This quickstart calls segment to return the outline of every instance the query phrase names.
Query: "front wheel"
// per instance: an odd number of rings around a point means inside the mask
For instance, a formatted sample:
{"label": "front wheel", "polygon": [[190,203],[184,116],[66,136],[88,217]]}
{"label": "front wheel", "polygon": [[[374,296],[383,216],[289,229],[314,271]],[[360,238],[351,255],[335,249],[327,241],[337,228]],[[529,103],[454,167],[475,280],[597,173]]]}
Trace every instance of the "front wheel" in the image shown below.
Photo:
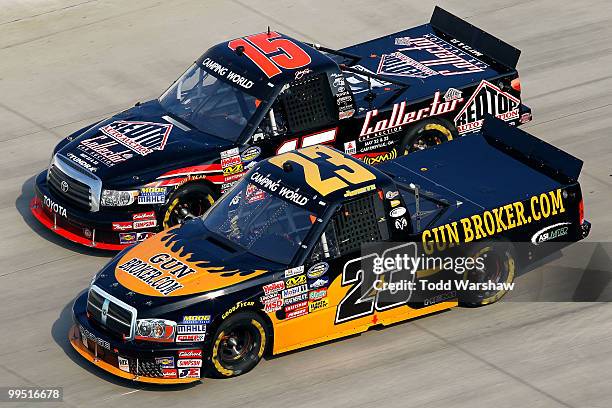
{"label": "front wheel", "polygon": [[212,190],[205,184],[198,183],[191,185],[187,185],[181,188],[173,194],[165,211],[163,221],[163,228],[166,229],[176,225],[182,224],[190,219],[198,217],[202,215],[211,207],[215,200],[214,199]]}
{"label": "front wheel", "polygon": [[423,150],[452,140],[458,136],[457,130],[453,124],[444,119],[432,118],[418,123],[410,129],[406,135],[402,139],[400,143],[400,154],[406,155],[416,151]]}
{"label": "front wheel", "polygon": [[221,377],[234,377],[248,372],[258,364],[263,355],[270,337],[266,324],[258,314],[251,312],[241,312],[230,317],[222,323],[216,332],[212,346],[211,361],[214,372]]}

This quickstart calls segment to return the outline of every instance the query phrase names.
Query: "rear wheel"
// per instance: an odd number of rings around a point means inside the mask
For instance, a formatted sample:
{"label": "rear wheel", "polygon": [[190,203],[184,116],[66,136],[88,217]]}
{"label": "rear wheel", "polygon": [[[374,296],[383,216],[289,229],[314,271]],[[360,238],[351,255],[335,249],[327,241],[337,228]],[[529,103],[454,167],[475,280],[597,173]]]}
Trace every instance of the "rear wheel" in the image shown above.
{"label": "rear wheel", "polygon": [[[471,246],[468,257],[475,259],[480,258],[483,264],[482,268],[475,268],[464,273],[462,278],[472,283],[480,283],[509,284],[513,282],[517,272],[516,257],[514,247],[509,242],[501,241],[479,243]],[[492,289],[490,290],[470,290],[461,294],[460,299],[463,305],[468,306],[480,306],[494,303],[501,299],[508,291],[507,289]]]}
{"label": "rear wheel", "polygon": [[221,324],[215,335],[212,346],[211,360],[214,372],[221,377],[231,377],[243,374],[254,368],[262,358],[270,336],[266,324],[258,314],[251,312],[241,312],[230,317]]}
{"label": "rear wheel", "polygon": [[420,122],[410,129],[400,143],[400,154],[406,155],[416,151],[423,150],[443,143],[449,141],[458,136],[455,126],[446,119],[428,119]]}
{"label": "rear wheel", "polygon": [[190,219],[203,215],[214,202],[213,193],[211,189],[205,184],[197,183],[199,184],[186,185],[173,194],[166,209],[163,220],[163,227],[166,229],[176,225],[182,224]]}

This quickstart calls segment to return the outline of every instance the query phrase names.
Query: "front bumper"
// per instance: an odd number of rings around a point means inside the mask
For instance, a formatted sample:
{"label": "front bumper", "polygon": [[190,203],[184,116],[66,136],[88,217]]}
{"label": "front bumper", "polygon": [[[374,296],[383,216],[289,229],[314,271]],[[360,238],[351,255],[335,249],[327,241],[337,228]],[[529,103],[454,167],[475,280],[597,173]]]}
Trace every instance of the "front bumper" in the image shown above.
{"label": "front bumper", "polygon": [[75,243],[104,250],[119,251],[133,244],[141,241],[160,230],[159,225],[152,228],[134,230],[129,228],[122,230],[113,230],[113,224],[133,224],[135,212],[107,212],[103,211],[93,212],[75,208],[66,200],[51,193],[47,185],[46,171],[42,171],[36,178],[34,186],[34,197],[30,203],[30,209],[35,218],[43,225],[53,232]]}
{"label": "front bumper", "polygon": [[[202,371],[203,351],[192,345],[178,347],[173,343],[166,345],[158,343],[145,344],[119,340],[109,336],[90,322],[85,311],[85,304],[87,300],[87,293],[76,299],[73,309],[73,316],[74,324],[69,331],[68,338],[73,348],[85,359],[108,373],[123,378],[139,382],[158,384],[169,384],[192,383],[200,380]],[[191,363],[200,359],[199,367],[180,367],[187,359]],[[184,352],[189,352],[189,356],[185,358]]]}

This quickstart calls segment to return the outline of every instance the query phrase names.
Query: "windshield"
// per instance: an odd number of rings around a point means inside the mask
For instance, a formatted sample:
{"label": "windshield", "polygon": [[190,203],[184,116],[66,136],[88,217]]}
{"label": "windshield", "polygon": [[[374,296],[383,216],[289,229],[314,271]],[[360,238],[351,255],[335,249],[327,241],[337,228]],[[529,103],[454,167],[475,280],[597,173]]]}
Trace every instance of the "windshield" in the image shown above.
{"label": "windshield", "polygon": [[207,215],[204,220],[206,227],[211,231],[226,238],[241,247],[256,255],[277,263],[288,265],[297,252],[311,227],[314,216],[307,210],[262,190],[245,180],[225,195]]}
{"label": "windshield", "polygon": [[185,121],[199,130],[230,141],[235,142],[241,134],[260,103],[256,98],[225,82],[212,75],[195,63],[191,68],[186,71],[159,99],[162,106],[173,115]]}

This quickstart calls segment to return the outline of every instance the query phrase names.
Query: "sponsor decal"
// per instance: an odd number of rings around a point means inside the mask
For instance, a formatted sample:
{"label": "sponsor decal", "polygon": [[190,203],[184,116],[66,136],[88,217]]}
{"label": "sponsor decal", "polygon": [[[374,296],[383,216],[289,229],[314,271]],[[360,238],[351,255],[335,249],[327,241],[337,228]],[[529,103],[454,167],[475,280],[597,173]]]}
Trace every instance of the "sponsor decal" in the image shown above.
{"label": "sponsor decal", "polygon": [[294,276],[299,275],[304,273],[304,265],[292,268],[285,270],[285,278],[289,278]]}
{"label": "sponsor decal", "polygon": [[258,172],[254,172],[249,179],[253,182],[264,188],[276,193],[287,200],[292,202],[298,205],[302,206],[307,204],[309,200],[307,197],[303,196],[299,193],[285,186],[281,186],[280,180],[275,181],[263,175]]}
{"label": "sponsor decal", "polygon": [[271,313],[281,309],[283,307],[284,303],[281,295],[280,294],[276,294],[269,298],[262,300],[262,302],[264,306],[264,311],[267,313]]}
{"label": "sponsor decal", "polygon": [[174,368],[174,357],[156,357],[155,359],[155,363],[163,368]]}
{"label": "sponsor decal", "polygon": [[115,231],[124,231],[133,229],[133,225],[131,221],[128,221],[124,222],[112,222],[112,230]]}
{"label": "sponsor decal", "polygon": [[249,162],[256,159],[261,153],[261,148],[260,148],[256,146],[252,146],[244,150],[240,156],[243,161],[245,162]]}
{"label": "sponsor decal", "polygon": [[325,276],[319,278],[314,281],[310,282],[308,286],[312,289],[314,289],[322,287],[327,286],[329,282],[329,277]]}
{"label": "sponsor decal", "polygon": [[244,172],[244,167],[242,163],[232,166],[228,166],[224,168],[223,169],[223,175],[226,176],[230,176],[239,174],[243,172]]}
{"label": "sponsor decal", "polygon": [[133,229],[142,229],[155,227],[157,225],[157,221],[156,219],[152,219],[150,220],[134,221],[133,224]]}
{"label": "sponsor decal", "polygon": [[566,222],[557,223],[544,228],[538,231],[532,236],[531,241],[534,245],[538,245],[543,242],[548,241],[564,236],[568,235],[569,226],[572,223]]}
{"label": "sponsor decal", "polygon": [[131,233],[119,233],[119,238],[120,244],[131,244],[137,242],[137,233],[133,233],[129,232]]}
{"label": "sponsor decal", "polygon": [[399,192],[397,191],[387,191],[385,195],[386,198],[390,200],[391,200],[399,196]]}
{"label": "sponsor decal", "polygon": [[251,307],[255,305],[255,302],[251,301],[239,301],[232,307],[222,314],[222,319],[224,319],[231,314],[237,310],[244,307]]}
{"label": "sponsor decal", "polygon": [[267,295],[278,292],[284,289],[285,289],[285,282],[283,281],[278,281],[263,286],[263,290],[265,295]]}
{"label": "sponsor decal", "polygon": [[299,295],[300,294],[308,291],[308,285],[304,284],[292,288],[283,290],[282,294],[284,298],[288,298]]}
{"label": "sponsor decal", "polygon": [[62,206],[53,201],[53,200],[46,195],[44,195],[43,198],[43,202],[45,207],[46,207],[51,211],[65,218],[67,218],[67,213],[66,209]]}
{"label": "sponsor decal", "polygon": [[307,281],[306,275],[300,275],[287,279],[285,282],[285,288],[289,289],[290,288],[300,285],[305,284]]}
{"label": "sponsor decal", "polygon": [[358,195],[367,192],[372,191],[376,189],[376,185],[368,185],[370,186],[361,187],[357,189],[353,190],[347,190],[344,195],[344,197],[350,197]]}
{"label": "sponsor decal", "polygon": [[421,237],[425,253],[432,253],[435,247],[441,250],[445,249],[448,245],[471,242],[475,240],[479,240],[534,222],[538,222],[566,211],[564,207],[562,190],[559,189],[533,196],[524,203],[519,201],[488,210],[481,214],[477,214],[430,229],[424,230]]}
{"label": "sponsor decal", "polygon": [[487,69],[488,65],[470,55],[463,52],[455,46],[432,34],[426,34],[421,37],[400,37],[395,39],[395,45],[400,46],[393,54],[383,54],[377,72],[380,74],[419,78],[423,79],[437,75],[450,76],[482,72]]}
{"label": "sponsor decal", "polygon": [[287,319],[287,320],[306,315],[308,314],[308,307],[307,305],[303,307],[286,313],[285,319]]}
{"label": "sponsor decal", "polygon": [[462,93],[463,92],[454,88],[449,88],[446,92],[443,97],[443,99],[447,102],[455,100],[462,100],[463,98]]}
{"label": "sponsor decal", "polygon": [[396,219],[394,223],[396,229],[400,230],[404,230],[404,229],[407,225],[407,221],[405,217],[401,217],[401,218]]}
{"label": "sponsor decal", "polygon": [[223,161],[223,159],[227,159],[234,156],[239,156],[239,148],[236,147],[231,149],[220,152],[220,157]]}
{"label": "sponsor decal", "polygon": [[74,162],[78,164],[82,167],[93,173],[95,173],[98,169],[98,168],[94,166],[87,161],[85,159],[70,152],[65,155]]}
{"label": "sponsor decal", "polygon": [[394,105],[390,117],[383,119],[376,120],[379,113],[377,109],[367,112],[358,140],[361,140],[388,135],[404,130],[405,126],[412,123],[426,118],[445,114],[454,111],[463,99],[457,99],[447,102],[440,102],[440,91],[436,91],[431,104],[416,111],[405,112],[406,108],[406,100]]}
{"label": "sponsor decal", "polygon": [[177,325],[177,334],[205,334],[207,325],[205,324],[189,324],[185,325],[183,324],[179,324],[181,325]]}
{"label": "sponsor decal", "polygon": [[189,342],[203,342],[205,339],[205,334],[177,334],[176,337],[175,341],[178,343]]}
{"label": "sponsor decal", "polygon": [[406,214],[406,208],[404,207],[397,207],[390,211],[390,216],[394,218],[397,218],[402,216]]}
{"label": "sponsor decal", "polygon": [[179,368],[178,371],[178,378],[200,378],[200,368]]}
{"label": "sponsor decal", "polygon": [[293,304],[299,302],[304,301],[308,299],[308,293],[305,292],[295,296],[287,298],[284,299],[284,304],[285,306]]}
{"label": "sponsor decal", "polygon": [[397,151],[395,148],[388,152],[369,153],[360,158],[361,160],[370,165],[376,165],[386,161],[392,160],[397,158]]}
{"label": "sponsor decal", "polygon": [[266,194],[265,191],[262,190],[258,188],[253,184],[248,183],[245,193],[247,203],[250,204],[254,202],[259,201],[265,198]]}
{"label": "sponsor decal", "polygon": [[139,242],[141,242],[150,237],[156,234],[152,232],[137,232],[137,236],[136,240]]}
{"label": "sponsor decal", "polygon": [[202,350],[200,349],[192,349],[190,350],[179,350],[178,353],[178,357],[179,359],[184,358],[202,358]]}
{"label": "sponsor decal", "polygon": [[347,119],[352,117],[355,113],[355,109],[350,109],[346,110],[340,110],[339,113],[339,120]]}
{"label": "sponsor decal", "polygon": [[166,296],[183,287],[179,280],[196,272],[196,271],[179,260],[166,253],[152,255],[148,261],[144,261],[138,258],[133,258],[117,266],[117,268],[137,278],[154,289],[162,295]]}
{"label": "sponsor decal", "polygon": [[210,323],[211,319],[211,315],[185,315],[187,316],[183,316],[183,320],[180,322],[183,324],[206,324]]}
{"label": "sponsor decal", "polygon": [[242,163],[241,157],[237,155],[236,156],[232,156],[225,158],[221,159],[221,166],[223,169],[229,167],[236,166]]}
{"label": "sponsor decal", "polygon": [[179,359],[177,362],[177,368],[196,367],[202,367],[202,360],[200,359]]}
{"label": "sponsor decal", "polygon": [[285,312],[287,313],[295,310],[298,309],[306,307],[308,303],[307,301],[302,301],[304,302],[299,302],[285,307]]}
{"label": "sponsor decal", "polygon": [[326,298],[322,298],[324,299],[317,300],[313,302],[309,302],[308,306],[309,312],[309,313],[326,308],[329,306],[329,300]]}
{"label": "sponsor decal", "polygon": [[87,339],[86,340],[82,342],[87,346],[87,340],[90,340],[96,343],[100,346],[105,349],[110,350],[110,343],[107,341],[94,335],[94,334],[90,332],[85,328],[80,325],[79,324],[79,328],[81,335],[82,340],[83,339]]}
{"label": "sponsor decal", "polygon": [[327,295],[327,288],[323,288],[315,290],[309,292],[308,297],[309,301],[314,301],[322,299],[326,297]]}
{"label": "sponsor decal", "polygon": [[172,129],[172,124],[167,124],[144,122],[120,121],[115,121],[99,129],[102,133],[136,153],[142,156],[146,156],[156,150],[163,150],[167,141],[167,139]]}
{"label": "sponsor decal", "polygon": [[104,135],[101,135],[82,140],[77,148],[88,155],[91,156],[107,167],[111,167],[118,163],[125,161],[134,156],[131,150],[126,148],[121,144]]}
{"label": "sponsor decal", "polygon": [[399,206],[401,204],[400,200],[391,200],[390,202],[390,206],[393,208]]}
{"label": "sponsor decal", "polygon": [[250,89],[254,84],[254,82],[242,76],[210,58],[206,58],[202,61],[202,65],[208,69],[227,79],[227,80],[236,84],[245,89]]}
{"label": "sponsor decal", "polygon": [[118,365],[119,369],[125,372],[130,372],[128,359],[124,358],[125,357],[118,356]]}
{"label": "sponsor decal", "polygon": [[310,267],[307,273],[307,277],[310,279],[314,279],[318,278],[323,275],[328,271],[329,267],[329,265],[325,262],[320,262]]}
{"label": "sponsor decal", "polygon": [[356,142],[354,139],[353,141],[345,142],[344,145],[344,150],[346,154],[352,155],[356,154]]}
{"label": "sponsor decal", "polygon": [[154,211],[151,211],[147,212],[137,213],[133,214],[132,218],[134,221],[147,220],[154,219],[156,218],[155,213]]}
{"label": "sponsor decal", "polygon": [[175,369],[170,369],[164,368],[166,369],[162,369],[162,374],[163,378],[177,378],[177,370]]}
{"label": "sponsor decal", "polygon": [[138,196],[138,204],[162,204],[165,202],[166,194],[166,187],[145,187],[141,188]]}
{"label": "sponsor decal", "polygon": [[463,107],[454,120],[459,134],[475,131],[481,128],[483,123],[485,114],[489,113],[505,121],[511,121],[519,118],[520,100],[487,81],[483,80]]}

